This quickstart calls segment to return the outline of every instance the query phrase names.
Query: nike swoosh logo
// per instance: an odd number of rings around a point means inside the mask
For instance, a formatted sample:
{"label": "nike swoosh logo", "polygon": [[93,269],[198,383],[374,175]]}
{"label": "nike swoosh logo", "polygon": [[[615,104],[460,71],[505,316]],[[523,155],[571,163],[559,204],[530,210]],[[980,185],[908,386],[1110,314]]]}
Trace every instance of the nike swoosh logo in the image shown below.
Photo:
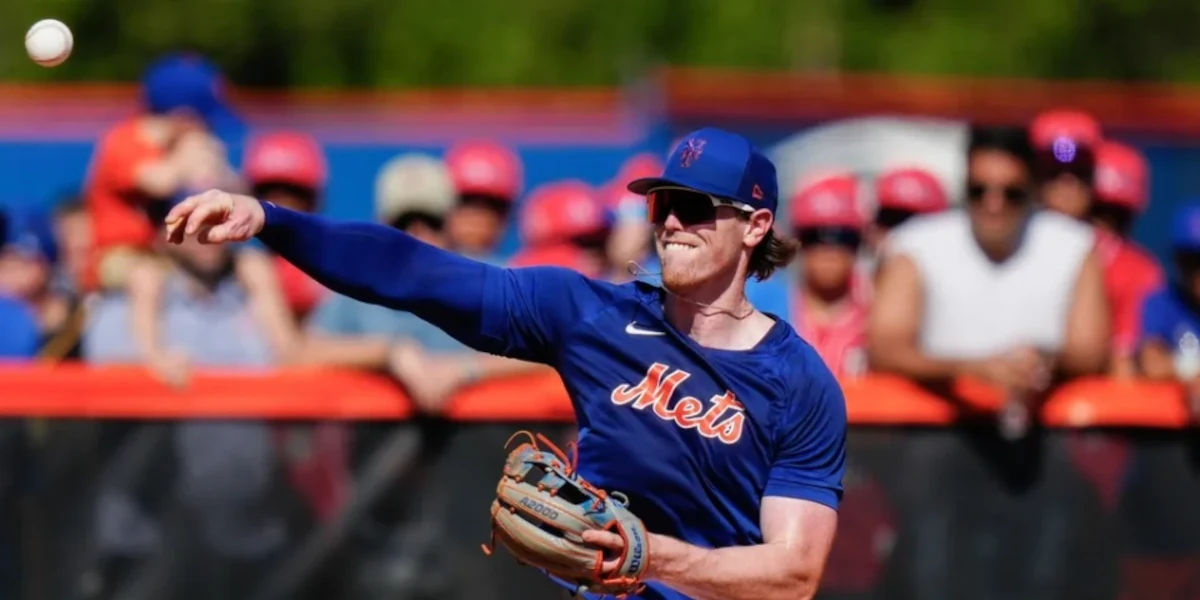
{"label": "nike swoosh logo", "polygon": [[625,332],[631,335],[652,336],[661,336],[666,335],[665,332],[637,328],[636,321],[626,325]]}

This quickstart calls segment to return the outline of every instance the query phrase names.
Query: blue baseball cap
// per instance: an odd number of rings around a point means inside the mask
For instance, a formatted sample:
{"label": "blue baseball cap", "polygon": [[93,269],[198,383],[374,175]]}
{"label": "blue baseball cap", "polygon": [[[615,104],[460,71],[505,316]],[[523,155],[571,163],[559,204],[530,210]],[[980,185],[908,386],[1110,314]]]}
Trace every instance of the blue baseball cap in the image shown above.
{"label": "blue baseball cap", "polygon": [[1178,251],[1200,251],[1200,204],[1190,204],[1177,209],[1172,224],[1171,249]]}
{"label": "blue baseball cap", "polygon": [[245,124],[232,108],[226,96],[224,78],[215,64],[200,56],[192,54],[173,54],[159,59],[148,68],[143,78],[143,99],[146,107],[151,113],[162,114],[182,110],[191,111],[204,122],[215,135],[226,140],[234,139],[245,131]]}
{"label": "blue baseball cap", "polygon": [[654,187],[673,186],[691,189],[721,198],[741,202],[757,209],[767,209],[774,213],[778,204],[778,189],[776,169],[773,163],[745,137],[717,128],[710,127],[695,131],[683,137],[672,152],[665,166],[662,176],[637,179],[628,184],[628,191],[644,195]]}
{"label": "blue baseball cap", "polygon": [[5,230],[0,238],[4,250],[15,252],[27,257],[52,263],[57,260],[57,245],[54,237],[53,226],[48,216],[42,212],[30,209],[23,211],[12,210],[8,213],[7,218],[0,218]]}

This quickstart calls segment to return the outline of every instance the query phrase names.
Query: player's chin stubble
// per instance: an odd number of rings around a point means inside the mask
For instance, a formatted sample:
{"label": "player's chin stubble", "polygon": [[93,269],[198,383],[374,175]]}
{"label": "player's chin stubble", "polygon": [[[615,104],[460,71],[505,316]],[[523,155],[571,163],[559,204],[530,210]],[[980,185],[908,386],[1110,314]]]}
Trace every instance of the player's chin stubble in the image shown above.
{"label": "player's chin stubble", "polygon": [[665,288],[676,294],[686,294],[695,289],[702,280],[702,276],[699,269],[689,261],[685,261],[677,258],[660,258],[662,266],[662,281]]}

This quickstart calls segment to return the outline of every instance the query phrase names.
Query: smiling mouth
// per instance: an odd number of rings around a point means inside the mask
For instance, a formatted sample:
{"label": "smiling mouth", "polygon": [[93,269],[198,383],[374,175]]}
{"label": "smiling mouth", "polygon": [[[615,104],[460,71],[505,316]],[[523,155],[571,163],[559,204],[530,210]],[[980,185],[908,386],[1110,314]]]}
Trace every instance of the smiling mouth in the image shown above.
{"label": "smiling mouth", "polygon": [[678,242],[664,242],[663,245],[664,249],[674,251],[691,250],[696,248],[690,245]]}

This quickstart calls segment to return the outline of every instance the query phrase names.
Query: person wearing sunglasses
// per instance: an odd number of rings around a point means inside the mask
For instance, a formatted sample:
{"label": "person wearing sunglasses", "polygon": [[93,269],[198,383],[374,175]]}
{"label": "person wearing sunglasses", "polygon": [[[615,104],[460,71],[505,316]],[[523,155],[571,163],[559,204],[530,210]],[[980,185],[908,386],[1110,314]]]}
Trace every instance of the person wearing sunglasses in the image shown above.
{"label": "person wearing sunglasses", "polygon": [[864,219],[858,203],[860,183],[855,175],[845,174],[821,178],[802,188],[790,201],[791,224],[800,249],[800,271],[796,287],[791,294],[790,319],[802,338],[814,346],[833,372],[840,377],[859,376],[867,370],[865,353],[867,304],[853,293],[855,283],[856,261],[864,236]]}
{"label": "person wearing sunglasses", "polygon": [[[1067,558],[1062,544],[1047,536],[1071,525],[1051,486],[1070,468],[1060,451],[1041,453],[1036,449],[1059,442],[1037,435],[1035,406],[1056,376],[1078,376],[1102,372],[1109,356],[1109,322],[1100,269],[1093,250],[1094,234],[1086,224],[1050,211],[1034,210],[1035,156],[1025,128],[971,128],[966,151],[966,207],[912,220],[889,235],[867,324],[870,368],[938,386],[963,376],[999,387],[1009,402],[991,426],[959,430],[955,436],[922,439],[913,449],[911,472],[922,473],[911,492],[916,547],[925,549],[913,572],[916,598],[992,598],[988,591],[1005,590],[1005,597],[1046,599],[1062,597],[1063,590],[1036,574],[1065,572]],[[1042,471],[1021,495],[1000,484],[992,494],[966,497],[937,483],[968,476],[993,481],[997,460],[1024,480]],[[995,553],[1021,558],[1022,564],[998,576],[995,571]],[[1007,451],[971,452],[978,445]],[[938,524],[962,523],[951,530]],[[990,550],[978,550],[984,537]]]}
{"label": "person wearing sunglasses", "polygon": [[1072,375],[1091,373],[1108,362],[1099,352],[1108,348],[1109,324],[1098,260],[1092,251],[1095,235],[1090,227],[1051,211],[1035,210],[1033,187],[1035,155],[1022,128],[973,128],[969,138],[965,210],[948,211],[908,223],[891,234],[878,281],[869,329],[872,364],[924,381],[971,373],[1004,387],[1034,391],[1044,379],[1033,375],[1038,369],[1014,359],[1035,347],[1053,352],[1059,368]]}
{"label": "person wearing sunglasses", "polygon": [[[660,175],[631,181],[627,189],[646,196],[662,280],[614,284],[555,267],[501,268],[428,246],[399,231],[373,224],[337,222],[276,207],[249,197],[214,191],[190,198],[173,210],[166,223],[171,242],[198,236],[210,244],[257,238],[334,291],[419,316],[477,350],[553,366],[561,376],[579,422],[578,474],[600,488],[623,492],[649,532],[645,589],[630,597],[650,600],[701,598],[760,600],[813,598],[837,528],[846,453],[846,405],[840,386],[820,357],[784,320],[757,310],[745,297],[747,279],[766,278],[789,262],[794,248],[773,231],[778,198],[775,165],[745,137],[720,129],[706,128],[688,134],[673,151]],[[583,540],[619,554],[623,538],[608,531],[585,532]],[[609,576],[617,565],[609,560],[600,575]]]}

